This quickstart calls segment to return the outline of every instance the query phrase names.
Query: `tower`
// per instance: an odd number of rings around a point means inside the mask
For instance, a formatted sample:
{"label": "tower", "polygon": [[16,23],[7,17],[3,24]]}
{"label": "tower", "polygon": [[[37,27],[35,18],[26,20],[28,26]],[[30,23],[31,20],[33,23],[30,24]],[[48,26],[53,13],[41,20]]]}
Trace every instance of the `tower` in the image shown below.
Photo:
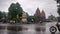
{"label": "tower", "polygon": [[44,19],[46,19],[44,10],[43,9],[41,13],[38,7],[34,15],[38,20],[37,21],[37,22],[44,21],[46,20]]}
{"label": "tower", "polygon": [[42,10],[41,15],[41,16],[42,19],[40,20],[45,21],[46,17],[44,10]]}
{"label": "tower", "polygon": [[44,10],[42,10],[41,15],[42,18],[43,16],[45,20],[46,16]]}
{"label": "tower", "polygon": [[35,16],[40,16],[40,11],[38,7],[34,15]]}
{"label": "tower", "polygon": [[37,8],[35,14],[33,15],[37,18],[37,22],[40,22],[41,20],[41,14],[39,8]]}

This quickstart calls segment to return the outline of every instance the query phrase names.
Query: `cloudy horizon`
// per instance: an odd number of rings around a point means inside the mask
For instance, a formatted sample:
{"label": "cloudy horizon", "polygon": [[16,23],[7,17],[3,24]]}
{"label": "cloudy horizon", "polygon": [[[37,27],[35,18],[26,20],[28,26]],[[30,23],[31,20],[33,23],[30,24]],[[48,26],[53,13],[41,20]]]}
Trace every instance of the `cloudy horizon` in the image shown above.
{"label": "cloudy horizon", "polygon": [[46,14],[46,18],[50,15],[52,14],[53,15],[57,17],[58,16],[57,11],[57,6],[56,1],[52,0],[0,0],[0,11],[3,11],[8,12],[8,9],[11,3],[14,3],[19,2],[24,11],[28,13],[30,15],[34,15],[35,12],[38,7],[41,11],[44,10]]}

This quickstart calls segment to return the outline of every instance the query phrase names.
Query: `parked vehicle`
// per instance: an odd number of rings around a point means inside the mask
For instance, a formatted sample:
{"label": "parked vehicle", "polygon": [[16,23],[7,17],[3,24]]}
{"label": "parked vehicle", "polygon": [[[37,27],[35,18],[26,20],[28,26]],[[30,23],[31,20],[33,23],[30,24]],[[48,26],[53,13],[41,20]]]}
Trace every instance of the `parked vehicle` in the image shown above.
{"label": "parked vehicle", "polygon": [[51,33],[55,33],[57,30],[60,31],[60,17],[57,17],[57,22],[54,26],[54,24],[52,24],[53,26],[50,27],[49,30]]}
{"label": "parked vehicle", "polygon": [[51,26],[49,29],[51,33],[55,33],[57,30],[55,26]]}
{"label": "parked vehicle", "polygon": [[60,31],[60,17],[57,17],[57,24],[56,25],[59,31]]}

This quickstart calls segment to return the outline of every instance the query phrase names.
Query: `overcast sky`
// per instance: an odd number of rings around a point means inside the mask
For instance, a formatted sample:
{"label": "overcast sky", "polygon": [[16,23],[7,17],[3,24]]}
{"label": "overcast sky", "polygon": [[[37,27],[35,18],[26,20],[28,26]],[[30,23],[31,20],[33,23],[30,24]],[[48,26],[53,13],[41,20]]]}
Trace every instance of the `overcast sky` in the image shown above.
{"label": "overcast sky", "polygon": [[25,12],[26,12],[30,15],[34,15],[35,12],[38,7],[41,11],[44,10],[46,14],[46,18],[47,17],[52,14],[55,16],[58,16],[57,11],[57,6],[56,1],[52,0],[0,0],[0,10],[3,11],[8,12],[8,9],[11,3],[15,3],[18,2],[22,5],[21,6]]}

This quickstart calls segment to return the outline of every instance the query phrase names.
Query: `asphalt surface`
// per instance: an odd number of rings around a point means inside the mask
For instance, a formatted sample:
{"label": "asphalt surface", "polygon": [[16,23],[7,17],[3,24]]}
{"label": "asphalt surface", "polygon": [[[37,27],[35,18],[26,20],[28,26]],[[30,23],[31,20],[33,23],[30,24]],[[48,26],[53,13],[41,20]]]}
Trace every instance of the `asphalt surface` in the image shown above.
{"label": "asphalt surface", "polygon": [[[7,26],[8,26],[10,25],[8,24],[0,24],[0,26],[2,26],[3,28],[4,29],[0,29],[0,34],[51,34],[51,31],[50,33],[49,28],[52,26],[56,26],[54,25],[58,22],[47,22],[49,23],[39,24],[26,24],[22,25],[22,26],[23,28],[26,27],[24,28],[29,28],[27,30],[25,29],[21,30],[23,31],[16,31],[18,32],[14,31],[7,30]],[[57,29],[57,32],[54,34],[60,34],[60,33]],[[38,31],[35,29],[37,28],[41,29]],[[14,26],[15,25],[11,25],[9,26]],[[21,25],[17,25],[20,27]],[[3,26],[4,26],[5,27],[3,27]],[[1,28],[2,27],[0,27],[0,28]]]}

